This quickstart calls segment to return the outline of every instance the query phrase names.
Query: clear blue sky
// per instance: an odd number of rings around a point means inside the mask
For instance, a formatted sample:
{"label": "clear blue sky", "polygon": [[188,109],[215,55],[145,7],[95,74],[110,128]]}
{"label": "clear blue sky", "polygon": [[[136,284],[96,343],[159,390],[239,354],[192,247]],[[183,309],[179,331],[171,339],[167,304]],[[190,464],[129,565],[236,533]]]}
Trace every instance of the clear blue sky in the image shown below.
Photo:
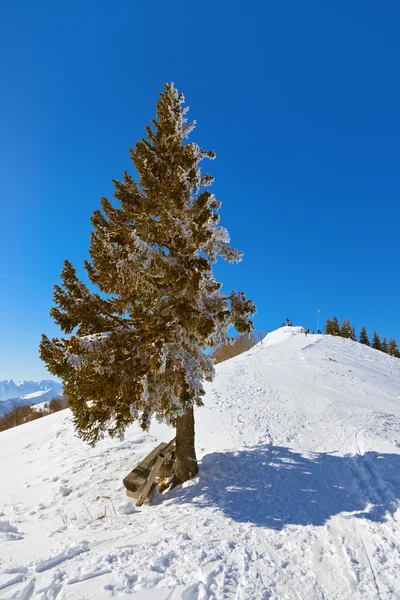
{"label": "clear blue sky", "polygon": [[221,223],[229,229],[233,245],[244,250],[244,261],[238,266],[218,264],[216,272],[227,288],[243,289],[257,304],[256,327],[265,331],[277,328],[285,317],[314,329],[316,308],[321,308],[323,321],[329,316],[349,317],[359,332],[362,323],[384,335],[400,338],[399,309],[400,76],[400,4],[395,0],[384,2],[363,0],[329,2],[295,0],[246,2],[130,1],[12,1],[0,3],[0,196],[1,200],[0,305],[0,379],[40,378],[48,376],[36,353],[41,333],[59,334],[49,317],[53,284],[59,281],[63,258],[69,258],[80,270],[88,249],[91,212],[99,206],[100,195],[112,197],[112,177],[119,179],[130,164],[127,149],[142,136],[164,82],[172,80],[185,95],[198,126],[191,138],[217,154],[217,161],[208,165],[216,178],[213,190],[222,202]]}

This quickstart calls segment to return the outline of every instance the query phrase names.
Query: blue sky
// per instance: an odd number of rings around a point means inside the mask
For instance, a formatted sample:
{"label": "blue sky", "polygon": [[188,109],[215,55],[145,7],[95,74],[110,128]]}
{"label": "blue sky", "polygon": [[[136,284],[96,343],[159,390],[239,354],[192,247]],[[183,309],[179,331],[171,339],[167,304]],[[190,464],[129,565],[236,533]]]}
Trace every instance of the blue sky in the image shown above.
{"label": "blue sky", "polygon": [[112,197],[112,177],[119,179],[130,165],[128,149],[142,136],[164,82],[173,81],[184,94],[198,125],[191,139],[217,152],[217,160],[207,166],[216,178],[213,190],[222,203],[221,224],[229,229],[233,245],[245,251],[241,265],[217,264],[216,274],[228,289],[241,289],[257,303],[256,327],[267,332],[278,327],[285,317],[314,329],[316,308],[321,308],[321,319],[334,315],[350,318],[358,331],[362,324],[386,336],[400,337],[399,307],[400,75],[400,5],[397,1],[279,2],[171,2],[92,1],[63,3],[15,1],[0,6],[0,58],[2,89],[0,96],[0,199],[1,203],[0,268],[0,379],[42,378],[48,375],[36,352],[41,333],[59,334],[48,315],[52,300],[52,285],[58,281],[63,259],[68,257],[80,271],[88,250],[91,212],[99,206],[99,196]]}

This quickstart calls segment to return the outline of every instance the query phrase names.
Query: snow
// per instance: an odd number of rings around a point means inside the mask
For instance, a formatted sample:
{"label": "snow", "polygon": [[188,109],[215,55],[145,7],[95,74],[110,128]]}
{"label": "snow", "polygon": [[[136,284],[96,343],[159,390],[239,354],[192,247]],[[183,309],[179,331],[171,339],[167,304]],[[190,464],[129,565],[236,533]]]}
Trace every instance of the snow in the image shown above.
{"label": "snow", "polygon": [[27,400],[41,398],[49,392],[51,390],[44,390],[46,391],[41,391],[30,393],[32,394],[27,394],[21,397],[21,400]]}
{"label": "snow", "polygon": [[12,398],[8,400],[0,401],[0,417],[13,410],[18,406],[38,406],[39,404],[43,404],[55,398],[59,398],[61,395],[51,388],[47,390],[40,391],[38,392],[34,392],[18,398]]}
{"label": "snow", "polygon": [[62,390],[62,386],[59,382],[47,380],[43,380],[38,382],[30,381],[21,381],[16,384],[11,380],[0,381],[0,417],[5,414],[11,411],[17,406],[30,405],[34,405],[42,401],[49,400],[60,396]]}
{"label": "snow", "polygon": [[148,435],[132,425],[123,442],[105,439],[92,449],[75,437],[70,412],[66,410],[0,433],[0,598],[81,599],[193,600],[322,599],[396,599],[400,597],[400,360],[348,340],[327,336],[302,334],[300,328],[284,327],[270,334],[248,352],[217,366],[214,383],[206,383],[205,406],[196,411],[197,452],[200,463],[199,476],[138,509],[127,499],[122,478],[161,441],[169,441],[174,433],[167,426],[154,423]]}
{"label": "snow", "polygon": [[0,382],[0,401],[19,398],[35,392],[44,391],[52,389],[56,394],[60,394],[62,390],[62,386],[59,382],[50,380],[43,380],[38,382],[30,381],[20,381],[16,383],[12,380],[4,380]]}

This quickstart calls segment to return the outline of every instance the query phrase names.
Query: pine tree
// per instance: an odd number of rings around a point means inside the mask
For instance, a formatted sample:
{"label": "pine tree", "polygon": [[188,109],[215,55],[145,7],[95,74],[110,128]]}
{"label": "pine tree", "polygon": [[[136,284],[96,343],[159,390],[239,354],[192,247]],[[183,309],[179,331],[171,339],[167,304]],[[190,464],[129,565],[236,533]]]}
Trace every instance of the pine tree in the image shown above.
{"label": "pine tree", "polygon": [[365,326],[364,326],[361,328],[359,340],[360,343],[365,345],[370,346],[370,344]]}
{"label": "pine tree", "polygon": [[195,143],[184,142],[196,124],[187,122],[183,95],[178,93],[173,84],[167,84],[156,105],[156,117],[146,129],[146,135],[131,151],[131,159],[139,177],[137,183],[126,171],[122,182],[114,180],[116,207],[104,197],[101,201],[102,210],[95,210],[91,219],[90,261],[85,261],[85,268],[91,284],[90,288],[78,279],[75,268],[65,260],[61,284],[54,287],[53,319],[69,337],[50,340],[43,334],[39,353],[51,372],[62,380],[78,434],[93,446],[106,433],[119,437],[130,423],[138,421],[143,429],[148,429],[152,415],[176,427],[176,455],[174,485],[195,475],[198,471],[194,441],[194,406],[202,406],[203,380],[211,381],[214,374],[213,359],[206,354],[207,347],[216,347],[227,339],[227,331],[232,324],[240,334],[254,329],[249,315],[255,312],[254,304],[241,292],[222,295],[222,285],[215,280],[212,267],[218,255],[230,262],[238,262],[242,253],[230,247],[228,231],[218,225],[220,202],[205,188],[212,183],[213,177],[200,171],[199,162],[205,158],[214,159],[215,153],[203,150]]}
{"label": "pine tree", "polygon": [[381,344],[381,348],[380,348],[382,352],[387,353],[388,351],[388,345],[386,337],[384,337]]}
{"label": "pine tree", "polygon": [[392,356],[399,358],[400,358],[400,353],[398,348],[397,343],[395,339],[390,339],[387,345],[387,353]]}
{"label": "pine tree", "polygon": [[340,331],[339,323],[337,317],[335,316],[334,315],[333,319],[327,319],[325,326],[325,333],[329,335],[339,335]]}
{"label": "pine tree", "polygon": [[352,328],[351,324],[349,319],[344,319],[341,326],[339,335],[342,337],[350,339],[356,341],[355,332],[354,328]]}
{"label": "pine tree", "polygon": [[332,320],[328,318],[326,321],[325,326],[325,334],[330,335],[332,334]]}
{"label": "pine tree", "polygon": [[340,329],[338,319],[335,315],[332,320],[332,334],[335,335],[340,335]]}
{"label": "pine tree", "polygon": [[342,337],[349,337],[350,329],[351,329],[350,322],[346,319],[345,318],[342,322],[342,326],[341,324],[340,329],[339,335]]}
{"label": "pine tree", "polygon": [[372,348],[379,350],[381,350],[381,343],[380,336],[376,333],[378,332],[374,332],[373,336],[372,345],[371,343]]}

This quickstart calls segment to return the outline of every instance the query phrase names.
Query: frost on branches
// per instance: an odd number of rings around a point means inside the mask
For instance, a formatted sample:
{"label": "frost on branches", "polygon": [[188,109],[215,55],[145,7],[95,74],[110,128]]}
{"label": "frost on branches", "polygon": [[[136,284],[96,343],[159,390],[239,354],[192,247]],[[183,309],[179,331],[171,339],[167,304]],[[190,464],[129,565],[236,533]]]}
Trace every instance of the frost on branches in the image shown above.
{"label": "frost on branches", "polygon": [[[233,292],[228,296],[221,293],[221,284],[215,281],[212,266],[219,256],[230,262],[241,261],[241,253],[229,246],[229,233],[219,223],[220,202],[207,189],[214,177],[201,172],[200,163],[204,158],[215,159],[214,153],[200,148],[196,143],[185,141],[196,123],[187,121],[183,95],[171,84],[167,84],[156,105],[156,117],[146,129],[146,134],[129,153],[139,178],[136,182],[126,171],[122,182],[114,180],[116,205],[102,197],[100,210],[95,210],[91,219],[90,261],[84,262],[91,289],[78,279],[73,266],[65,260],[61,286],[54,287],[54,305],[50,315],[69,337],[49,340],[44,334],[39,351],[49,370],[63,381],[79,436],[93,444],[107,432],[112,436],[120,436],[130,423],[137,420],[145,430],[153,416],[177,426],[177,480],[183,481],[197,472],[194,449],[193,405],[202,405],[203,380],[211,381],[214,375],[213,362],[205,353],[207,347],[215,347],[226,339],[228,329],[232,324],[240,333],[252,331],[250,315],[255,312],[254,304],[240,292]],[[184,467],[185,456],[191,466]]]}

